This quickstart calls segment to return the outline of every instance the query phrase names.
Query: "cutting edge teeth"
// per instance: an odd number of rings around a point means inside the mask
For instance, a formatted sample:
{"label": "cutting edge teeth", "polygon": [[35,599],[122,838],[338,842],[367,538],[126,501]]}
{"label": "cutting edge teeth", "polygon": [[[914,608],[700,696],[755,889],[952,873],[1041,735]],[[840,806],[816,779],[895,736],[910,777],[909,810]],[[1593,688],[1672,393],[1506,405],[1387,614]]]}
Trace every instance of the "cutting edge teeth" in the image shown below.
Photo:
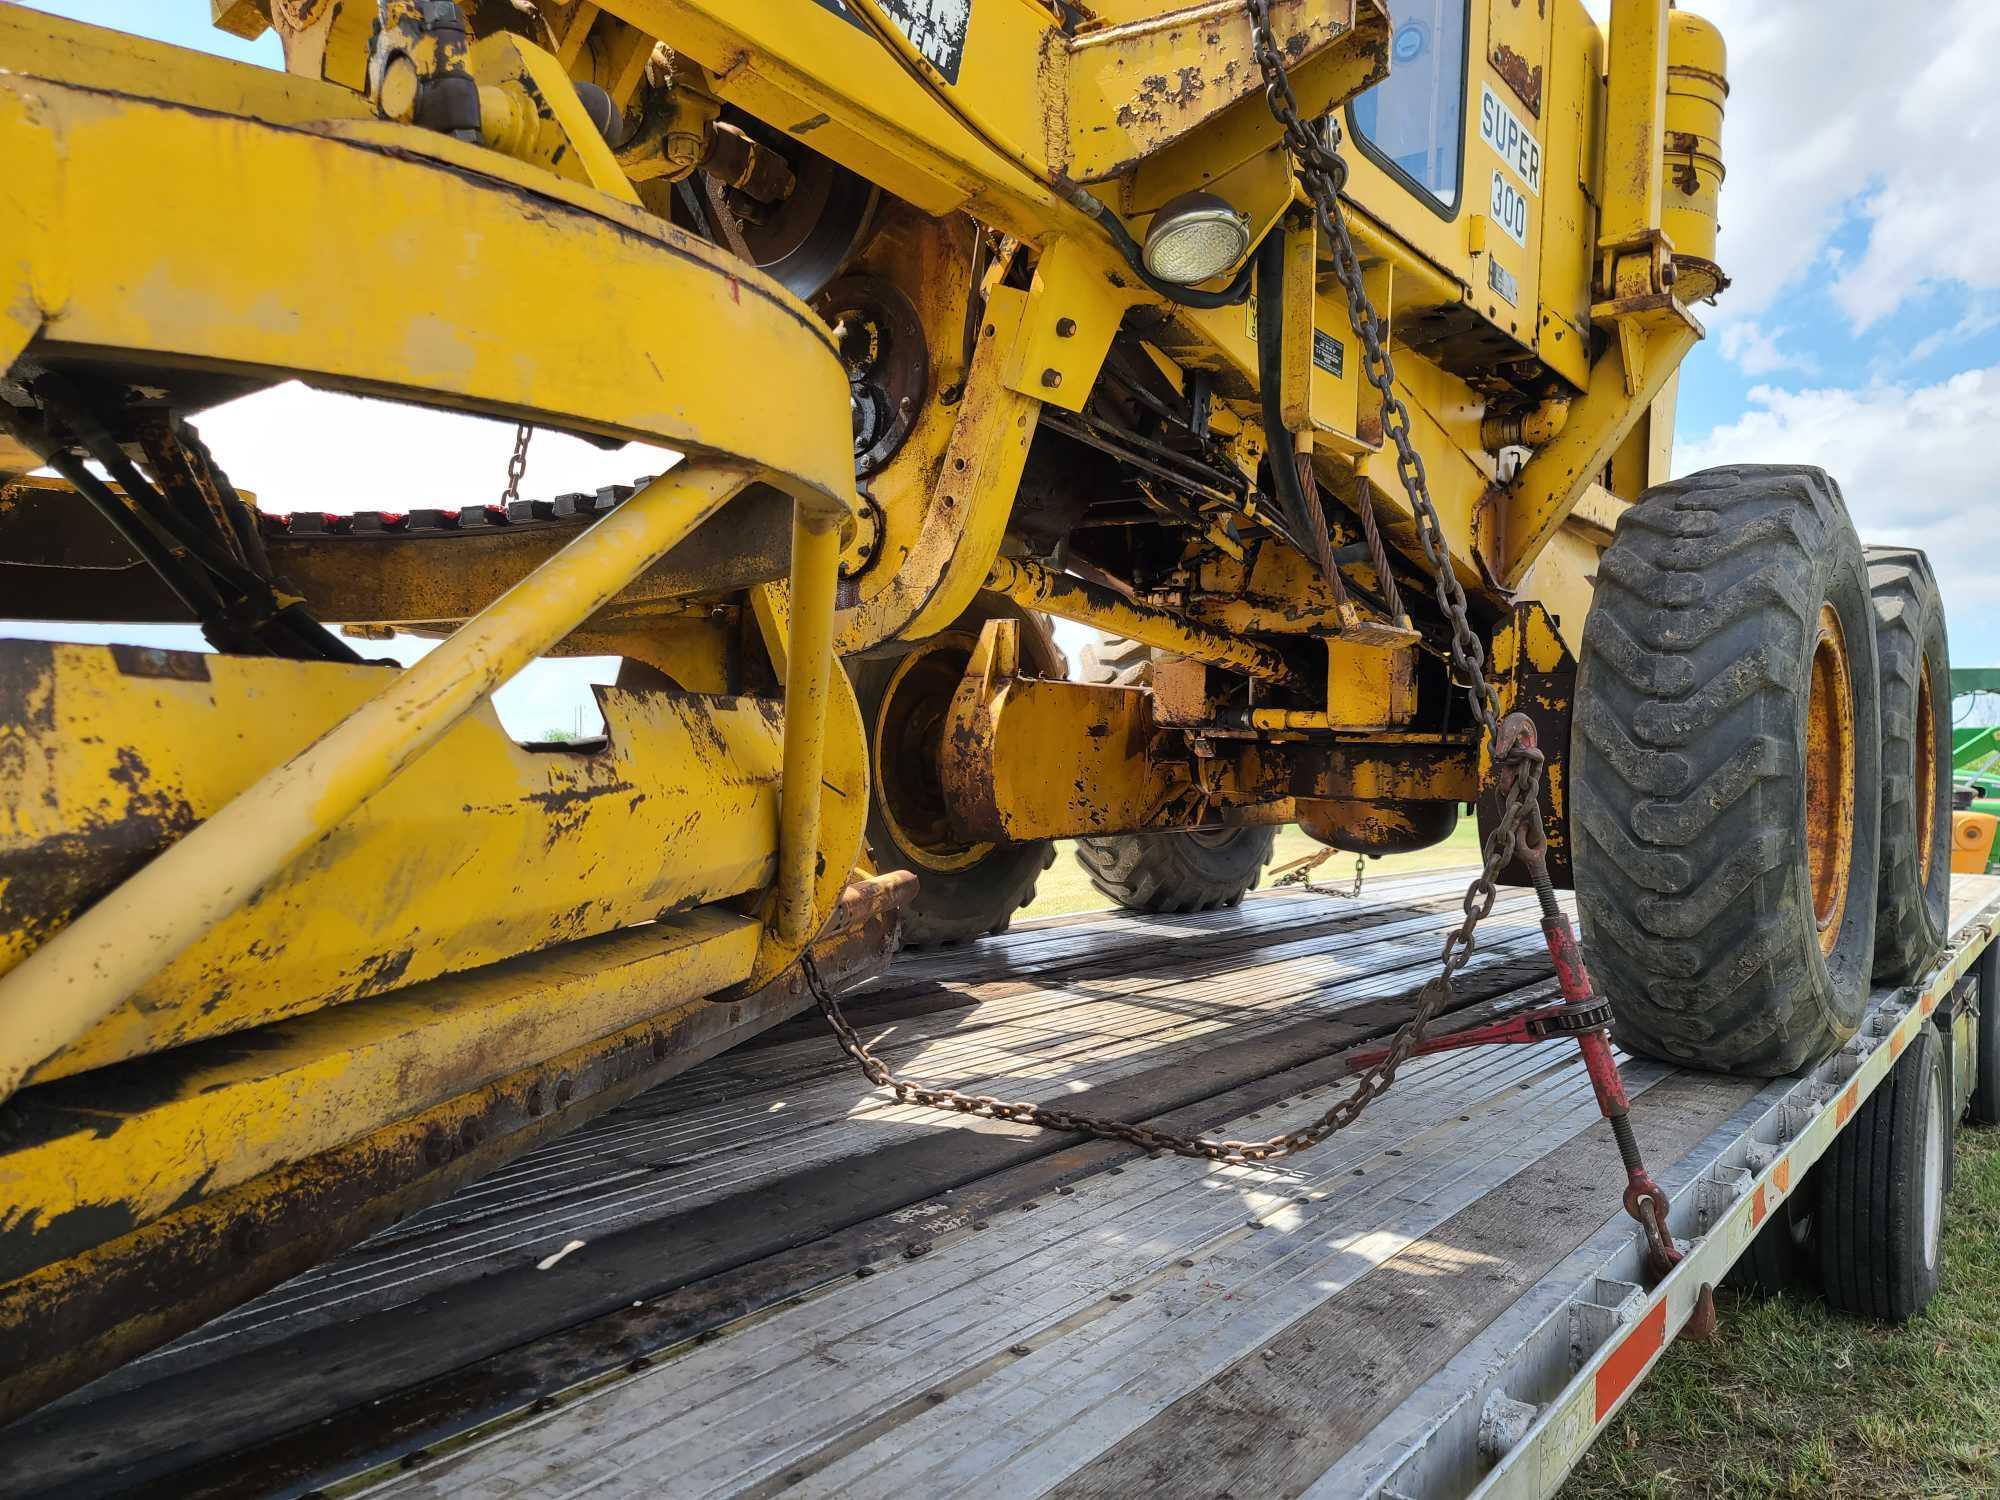
{"label": "cutting edge teeth", "polygon": [[467,506],[456,509],[416,508],[406,511],[361,510],[350,514],[313,511],[280,512],[258,511],[259,524],[267,539],[349,536],[373,538],[474,533],[534,523],[556,524],[597,519],[633,496],[655,476],[642,476],[631,484],[608,484],[593,492],[570,492],[556,497]]}

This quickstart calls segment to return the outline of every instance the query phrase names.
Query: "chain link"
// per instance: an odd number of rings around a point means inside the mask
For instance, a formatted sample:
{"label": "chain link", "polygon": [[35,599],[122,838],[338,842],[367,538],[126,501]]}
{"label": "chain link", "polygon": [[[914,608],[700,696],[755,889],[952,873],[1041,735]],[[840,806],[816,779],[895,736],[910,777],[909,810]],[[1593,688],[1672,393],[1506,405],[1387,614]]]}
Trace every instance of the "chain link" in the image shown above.
{"label": "chain link", "polygon": [[1336,851],[1327,849],[1303,865],[1280,877],[1274,884],[1281,886],[1295,885],[1310,893],[1350,900],[1359,898],[1362,893],[1365,875],[1365,857],[1357,853],[1351,887],[1347,889],[1321,884],[1311,879],[1311,872],[1327,861]]}
{"label": "chain link", "polygon": [[1364,375],[1379,397],[1384,437],[1394,445],[1399,479],[1410,502],[1437,599],[1451,627],[1450,658],[1491,754],[1502,807],[1484,847],[1482,869],[1464,893],[1462,922],[1444,940],[1438,973],[1420,989],[1414,1009],[1379,1059],[1359,1073],[1350,1092],[1300,1130],[1255,1141],[1191,1136],[1039,1105],[927,1086],[896,1077],[867,1047],[817,973],[809,953],[800,956],[807,983],[836,1036],[872,1084],[890,1090],[899,1102],[1124,1142],[1146,1149],[1234,1164],[1262,1162],[1309,1148],[1351,1124],[1393,1083],[1395,1076],[1452,998],[1454,977],[1473,957],[1477,926],[1494,908],[1500,871],[1514,855],[1524,822],[1533,824],[1543,763],[1540,749],[1500,734],[1500,700],[1485,675],[1485,650],[1472,624],[1403,400],[1396,394],[1394,365],[1339,201],[1347,170],[1338,153],[1337,126],[1330,116],[1318,132],[1303,120],[1270,24],[1268,0],[1244,0],[1253,28],[1253,52],[1264,79],[1266,97],[1312,204],[1317,225],[1332,249],[1335,273],[1346,295],[1351,320],[1363,347]]}
{"label": "chain link", "polygon": [[522,423],[517,428],[513,451],[507,466],[507,480],[500,503],[503,508],[518,502],[520,486],[525,475],[529,448],[535,429],[530,424]]}

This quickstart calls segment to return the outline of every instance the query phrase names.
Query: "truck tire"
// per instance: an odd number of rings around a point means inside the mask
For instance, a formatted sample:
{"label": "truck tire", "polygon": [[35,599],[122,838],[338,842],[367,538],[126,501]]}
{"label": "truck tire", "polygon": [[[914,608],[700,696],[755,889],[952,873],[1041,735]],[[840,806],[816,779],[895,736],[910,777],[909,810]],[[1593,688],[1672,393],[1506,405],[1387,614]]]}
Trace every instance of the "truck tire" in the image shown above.
{"label": "truck tire", "polygon": [[1976,980],[1978,1014],[1975,1026],[1973,1088],[1965,1116],[1968,1122],[1981,1127],[2000,1125],[2000,943],[1989,943],[1974,962],[1972,973]]}
{"label": "truck tire", "polygon": [[1063,676],[1063,662],[1039,617],[1024,615],[1005,600],[983,594],[951,629],[897,656],[854,660],[847,663],[869,738],[871,795],[866,831],[869,856],[877,871],[911,870],[919,877],[918,895],[903,909],[901,941],[906,949],[938,946],[1005,932],[1015,912],[1033,901],[1039,877],[1055,862],[1053,841],[966,844],[953,840],[944,824],[944,798],[937,774],[937,733],[952,693],[986,620],[1006,614],[1022,619],[1022,655],[1042,676]]}
{"label": "truck tire", "polygon": [[1944,1049],[1933,1027],[1925,1026],[1819,1163],[1820,1264],[1824,1295],[1831,1306],[1851,1314],[1900,1323],[1921,1313],[1937,1289],[1942,1260],[1941,1232],[1952,1138]]}
{"label": "truck tire", "polygon": [[1813,1285],[1817,1280],[1818,1240],[1816,1214],[1816,1183],[1811,1183],[1782,1199],[1725,1279],[1725,1284],[1768,1298]]}
{"label": "truck tire", "polygon": [[1613,1006],[1617,1040],[1632,1051],[1699,1068],[1761,1076],[1785,1074],[1825,1057],[1853,1034],[1865,1011],[1873,968],[1879,858],[1881,744],[1873,610],[1863,556],[1837,486],[1817,468],[1746,466],[1711,470],[1652,489],[1619,519],[1586,622],[1571,746],[1571,831],[1585,950]]}
{"label": "truck tire", "polygon": [[[1074,853],[1094,887],[1123,909],[1155,913],[1200,911],[1235,907],[1255,886],[1272,855],[1276,830],[1267,826],[1222,830],[1079,838]],[[1076,678],[1084,682],[1129,686],[1146,685],[1152,652],[1146,644],[1121,637],[1103,636],[1082,648]]]}
{"label": "truck tire", "polygon": [[1883,745],[1881,849],[1874,979],[1878,985],[1900,986],[1916,979],[1942,951],[1947,937],[1952,823],[1950,802],[1951,778],[1950,668],[1943,604],[1926,554],[1913,548],[1871,547],[1864,550],[1875,612]]}

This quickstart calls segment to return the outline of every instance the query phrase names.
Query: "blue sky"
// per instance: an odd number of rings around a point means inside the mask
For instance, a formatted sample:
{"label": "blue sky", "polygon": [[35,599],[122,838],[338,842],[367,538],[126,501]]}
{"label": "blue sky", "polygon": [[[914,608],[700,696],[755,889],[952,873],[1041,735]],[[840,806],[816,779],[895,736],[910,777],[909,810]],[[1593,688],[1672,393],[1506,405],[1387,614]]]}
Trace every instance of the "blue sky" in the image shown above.
{"label": "blue sky", "polygon": [[[1984,531],[1991,494],[1987,454],[2000,446],[2000,209],[2000,96],[1987,71],[2000,50],[2000,6],[1989,0],[1933,0],[1920,25],[1878,0],[1705,0],[1692,6],[1721,26],[1732,56],[1720,257],[1736,283],[1717,306],[1699,309],[1711,335],[1684,366],[1677,429],[1679,470],[1735,461],[1820,463],[1841,480],[1864,540],[1925,546],[1946,588],[1957,661],[2000,665],[2000,574]],[[262,437],[280,425],[268,411],[219,437],[249,451],[243,483],[289,505],[352,508],[376,457],[399,449],[387,407],[353,407],[367,442],[321,416],[315,437],[275,450]],[[207,0],[68,0],[39,7],[274,66],[280,61],[273,37],[247,45],[207,26]],[[418,477],[439,505],[479,499],[504,464],[508,433],[489,424],[429,415],[420,420],[463,423],[450,463]],[[537,465],[572,486],[622,479],[648,467],[644,453],[609,456],[538,438]],[[1609,0],[1585,0],[1601,18]]]}

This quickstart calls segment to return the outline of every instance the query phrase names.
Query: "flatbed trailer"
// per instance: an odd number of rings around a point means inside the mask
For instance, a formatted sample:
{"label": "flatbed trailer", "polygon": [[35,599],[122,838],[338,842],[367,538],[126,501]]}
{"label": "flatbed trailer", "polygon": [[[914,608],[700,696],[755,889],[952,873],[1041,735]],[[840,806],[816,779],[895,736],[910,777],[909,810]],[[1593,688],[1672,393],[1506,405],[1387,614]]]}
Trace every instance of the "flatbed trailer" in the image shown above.
{"label": "flatbed trailer", "polygon": [[[1949,950],[1920,985],[1879,993],[1855,1041],[1810,1074],[1761,1083],[1624,1059],[1633,1117],[1686,1257],[1650,1288],[1615,1149],[1569,1040],[1448,1051],[1416,1059],[1353,1129],[1268,1166],[1228,1166],[897,1104],[859,1077],[815,1015],[805,1015],[656,1089],[17,1426],[0,1443],[5,1492],[451,1496],[820,1495],[1460,1497],[1549,1495],[1681,1331],[1712,1314],[1711,1292],[1925,1026],[1957,1024],[1959,1086],[2000,914],[2000,878],[1954,876]],[[1262,1137],[1317,1116],[1346,1081],[1345,1051],[1388,1035],[1429,973],[1466,871],[1376,879],[1356,897],[1288,887],[1206,915],[1098,913],[1033,922],[977,946],[912,954],[843,1002],[862,1035],[905,1076],[1211,1133]],[[1460,984],[1453,1028],[1546,1002],[1556,994],[1531,891],[1504,891]]]}

